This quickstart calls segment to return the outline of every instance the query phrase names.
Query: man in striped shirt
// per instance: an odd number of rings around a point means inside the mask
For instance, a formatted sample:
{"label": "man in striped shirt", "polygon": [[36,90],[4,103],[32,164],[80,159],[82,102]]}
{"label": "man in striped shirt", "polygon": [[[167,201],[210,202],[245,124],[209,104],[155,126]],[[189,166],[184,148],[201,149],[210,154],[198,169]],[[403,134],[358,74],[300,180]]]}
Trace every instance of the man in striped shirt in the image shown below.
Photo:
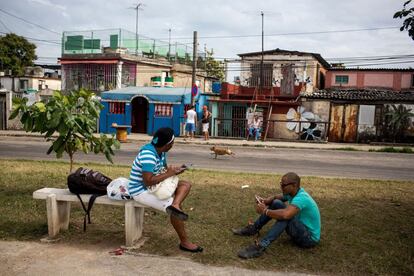
{"label": "man in striped shirt", "polygon": [[[180,180],[174,194],[169,198],[162,200],[157,197],[153,194],[149,192],[148,188],[161,182],[168,178],[182,173],[186,169],[185,166],[175,167],[177,166],[167,166],[166,154],[172,147],[174,143],[174,135],[172,128],[160,128],[155,133],[151,143],[145,145],[141,148],[132,165],[128,188],[129,192],[137,202],[142,204],[167,213],[170,215],[170,220],[180,239],[179,249],[192,252],[202,252],[203,248],[189,241],[184,226],[184,221],[188,219],[188,215],[183,212],[181,204],[189,193],[191,186],[190,182]],[[164,168],[166,171],[162,172]]]}

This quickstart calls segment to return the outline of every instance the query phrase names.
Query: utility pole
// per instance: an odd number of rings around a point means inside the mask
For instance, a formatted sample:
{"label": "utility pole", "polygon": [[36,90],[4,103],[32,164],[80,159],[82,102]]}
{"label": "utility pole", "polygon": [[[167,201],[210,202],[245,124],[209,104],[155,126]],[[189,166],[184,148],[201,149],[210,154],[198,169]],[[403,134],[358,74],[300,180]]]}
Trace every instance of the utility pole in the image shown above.
{"label": "utility pole", "polygon": [[[193,36],[193,57],[192,76],[192,90],[193,88],[195,85],[196,87],[196,77],[197,59],[197,43],[198,45],[197,38],[197,31],[194,31]],[[191,96],[191,102],[193,106],[195,103],[195,98],[192,91]]]}
{"label": "utility pole", "polygon": [[168,32],[169,30],[169,41],[168,56],[169,61],[171,57],[171,28],[169,28]]}
{"label": "utility pole", "polygon": [[138,47],[139,49],[138,44],[139,39],[138,36],[138,19],[140,7],[143,6],[143,3],[138,3],[133,9],[137,10],[136,11],[136,45],[135,54],[138,55]]}
{"label": "utility pole", "polygon": [[263,11],[261,11],[262,23],[262,46],[261,57],[260,74],[260,79],[259,86],[260,84],[259,94],[262,95],[263,91],[263,74],[264,56],[264,15]]}

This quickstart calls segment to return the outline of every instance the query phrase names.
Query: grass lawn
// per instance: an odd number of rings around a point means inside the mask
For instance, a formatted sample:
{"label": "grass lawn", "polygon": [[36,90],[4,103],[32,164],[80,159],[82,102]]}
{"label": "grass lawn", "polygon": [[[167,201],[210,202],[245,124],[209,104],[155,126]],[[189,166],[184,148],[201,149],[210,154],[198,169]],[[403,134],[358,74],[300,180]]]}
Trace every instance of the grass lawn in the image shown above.
{"label": "grass lawn", "polygon": [[[264,195],[274,194],[278,190],[279,176],[265,174],[229,173],[199,170],[185,172],[180,178],[193,181],[193,188],[185,203],[184,209],[191,215],[187,225],[191,239],[204,247],[205,251],[201,254],[187,254],[178,250],[178,240],[166,215],[147,210],[145,218],[144,233],[150,239],[138,251],[165,256],[180,255],[187,256],[198,262],[207,264],[236,266],[253,269],[327,274],[362,275],[370,274],[407,275],[414,275],[414,182],[359,180],[306,177],[302,178],[302,186],[312,195],[319,205],[322,219],[322,235],[321,244],[315,248],[306,250],[299,249],[291,244],[285,233],[270,246],[263,257],[253,260],[240,260],[236,254],[239,249],[253,242],[253,238],[235,236],[230,232],[231,228],[245,225],[249,219],[257,218],[253,207],[255,194]],[[66,187],[66,177],[69,167],[68,163],[58,162],[16,161],[0,160],[0,240],[31,240],[36,241],[47,234],[45,201],[32,199],[32,191],[44,187]],[[123,208],[96,205],[92,211],[93,224],[89,225],[86,234],[82,231],[83,221],[82,210],[79,204],[75,204],[72,209],[70,226],[68,231],[62,233],[61,243],[95,244],[108,243],[118,246],[124,243],[124,219]],[[130,167],[92,164],[81,164],[97,170],[111,177],[128,176]],[[241,189],[241,185],[249,185],[248,189]]]}

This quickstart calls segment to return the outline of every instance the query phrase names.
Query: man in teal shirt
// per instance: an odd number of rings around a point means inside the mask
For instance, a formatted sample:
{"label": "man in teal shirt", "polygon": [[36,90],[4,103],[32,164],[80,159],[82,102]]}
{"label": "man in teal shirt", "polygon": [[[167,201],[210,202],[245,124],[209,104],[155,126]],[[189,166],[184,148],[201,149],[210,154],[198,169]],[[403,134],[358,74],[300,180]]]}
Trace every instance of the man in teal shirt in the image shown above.
{"label": "man in teal shirt", "polygon": [[283,194],[264,198],[256,197],[256,212],[262,215],[254,223],[240,229],[232,229],[234,234],[244,236],[249,236],[257,234],[264,225],[271,220],[276,219],[275,223],[264,237],[256,244],[251,245],[239,251],[238,256],[242,258],[253,258],[261,256],[267,247],[285,231],[291,238],[294,243],[303,248],[309,248],[318,244],[320,240],[321,222],[318,206],[311,196],[300,186],[300,177],[295,173],[291,172],[284,175],[281,180],[280,185]]}

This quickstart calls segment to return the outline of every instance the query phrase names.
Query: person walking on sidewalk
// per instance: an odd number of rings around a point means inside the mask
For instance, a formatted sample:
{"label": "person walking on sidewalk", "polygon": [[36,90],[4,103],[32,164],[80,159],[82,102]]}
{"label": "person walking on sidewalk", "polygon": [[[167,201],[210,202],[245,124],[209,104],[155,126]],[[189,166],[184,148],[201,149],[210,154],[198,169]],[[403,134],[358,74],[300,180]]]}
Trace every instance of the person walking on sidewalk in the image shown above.
{"label": "person walking on sidewalk", "polygon": [[192,105],[186,113],[186,117],[187,117],[186,121],[186,125],[185,130],[186,128],[186,133],[185,137],[187,138],[189,134],[190,135],[190,139],[194,138],[194,134],[196,129],[197,115],[194,105],[193,107]]}
{"label": "person walking on sidewalk", "polygon": [[130,195],[133,196],[134,200],[142,204],[169,214],[171,223],[177,233],[180,240],[179,249],[195,253],[203,251],[203,248],[189,241],[184,225],[184,221],[188,219],[188,215],[182,211],[182,203],[188,195],[191,187],[191,183],[187,181],[179,180],[177,187],[173,195],[165,199],[161,199],[149,192],[148,188],[161,182],[171,177],[182,173],[187,168],[184,166],[167,166],[167,158],[166,153],[173,147],[174,141],[174,131],[170,128],[161,128],[156,131],[151,142],[145,145],[141,148],[132,165],[129,181],[128,188]]}
{"label": "person walking on sidewalk", "polygon": [[257,244],[253,244],[239,251],[238,256],[245,259],[258,257],[262,255],[267,247],[285,231],[296,245],[303,248],[308,248],[316,246],[320,240],[321,224],[320,213],[317,205],[313,198],[300,186],[300,178],[296,173],[290,172],[282,177],[280,185],[283,194],[264,198],[256,197],[256,212],[261,215],[254,223],[239,229],[231,229],[235,235],[247,236],[256,235],[265,224],[274,219],[277,220],[264,237]]}
{"label": "person walking on sidewalk", "polygon": [[211,117],[211,112],[209,112],[207,107],[205,104],[203,107],[202,125],[202,129],[204,136],[204,140],[209,140],[209,125]]}

